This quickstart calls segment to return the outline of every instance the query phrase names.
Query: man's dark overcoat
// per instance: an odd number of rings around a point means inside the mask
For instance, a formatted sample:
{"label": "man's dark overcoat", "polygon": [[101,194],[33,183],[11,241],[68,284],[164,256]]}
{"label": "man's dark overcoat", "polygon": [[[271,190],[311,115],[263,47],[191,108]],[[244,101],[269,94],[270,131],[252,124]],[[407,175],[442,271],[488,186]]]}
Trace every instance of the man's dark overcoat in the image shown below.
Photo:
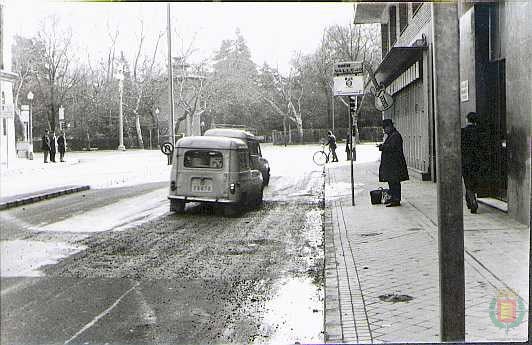
{"label": "man's dark overcoat", "polygon": [[47,151],[51,150],[50,149],[50,141],[48,135],[44,134],[42,137],[41,149]]}
{"label": "man's dark overcoat", "polygon": [[55,135],[50,135],[49,138],[50,139],[49,143],[50,147],[50,151],[51,153],[55,153],[56,151],[57,143],[56,139],[57,139]]}
{"label": "man's dark overcoat", "polygon": [[481,136],[477,125],[469,124],[461,130],[461,142],[462,164],[462,175],[467,189],[475,189],[478,185],[478,180],[482,173],[481,158],[482,154],[481,147]]}
{"label": "man's dark overcoat", "polygon": [[57,142],[58,152],[63,153],[65,153],[66,146],[65,143],[65,139],[63,135],[61,135],[57,138]]}
{"label": "man's dark overcoat", "polygon": [[401,182],[409,179],[409,177],[406,162],[403,151],[403,142],[402,137],[398,131],[394,129],[387,137],[383,144],[379,147],[382,152],[379,172],[379,182]]}

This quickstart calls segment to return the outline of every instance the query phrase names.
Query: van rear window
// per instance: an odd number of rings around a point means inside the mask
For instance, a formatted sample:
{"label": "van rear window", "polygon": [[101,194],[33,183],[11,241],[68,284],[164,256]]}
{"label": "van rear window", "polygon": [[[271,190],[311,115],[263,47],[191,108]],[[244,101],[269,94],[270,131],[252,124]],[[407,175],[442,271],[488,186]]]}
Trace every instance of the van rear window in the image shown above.
{"label": "van rear window", "polygon": [[217,151],[201,150],[190,150],[185,153],[184,158],[184,166],[188,168],[200,168],[221,169],[223,166],[223,157],[222,153]]}

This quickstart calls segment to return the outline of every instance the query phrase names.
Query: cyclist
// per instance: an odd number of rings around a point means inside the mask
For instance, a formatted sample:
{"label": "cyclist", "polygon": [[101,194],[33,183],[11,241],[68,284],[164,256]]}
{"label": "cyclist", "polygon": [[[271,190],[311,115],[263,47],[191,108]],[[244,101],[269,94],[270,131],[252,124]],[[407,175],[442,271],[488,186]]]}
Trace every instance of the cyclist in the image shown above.
{"label": "cyclist", "polygon": [[333,134],[332,131],[328,131],[327,142],[325,145],[329,146],[330,149],[332,153],[332,162],[338,162],[338,159],[336,153],[336,149],[337,147],[336,142],[336,138]]}

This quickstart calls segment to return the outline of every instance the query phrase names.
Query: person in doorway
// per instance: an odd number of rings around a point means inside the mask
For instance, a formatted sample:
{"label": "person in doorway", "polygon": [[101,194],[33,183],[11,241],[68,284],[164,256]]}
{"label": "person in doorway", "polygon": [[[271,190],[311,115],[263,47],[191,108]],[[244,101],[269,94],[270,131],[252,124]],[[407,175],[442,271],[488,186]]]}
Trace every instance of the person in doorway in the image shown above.
{"label": "person in doorway", "polygon": [[48,129],[46,129],[44,134],[42,137],[41,149],[42,149],[44,156],[44,163],[48,163],[48,157],[50,153],[50,144],[49,133]]}
{"label": "person in doorway", "polygon": [[57,151],[57,138],[55,134],[55,132],[54,130],[50,136],[49,135],[50,154],[50,162],[56,163],[55,159],[55,155]]}
{"label": "person in doorway", "polygon": [[60,155],[60,162],[64,162],[64,157],[66,149],[66,142],[64,130],[63,132],[62,130],[58,138],[57,139],[57,143],[58,151]]}
{"label": "person in doorway", "polygon": [[480,172],[480,135],[478,125],[479,118],[478,114],[474,112],[471,112],[466,115],[467,122],[465,127],[461,131],[461,142],[462,164],[462,172],[465,188],[465,197],[467,206],[473,214],[477,213],[478,205],[476,197]]}
{"label": "person in doorway", "polygon": [[403,151],[403,142],[401,134],[395,129],[392,119],[383,119],[383,127],[386,137],[385,142],[377,146],[381,152],[381,160],[379,170],[379,182],[388,182],[391,198],[386,207],[393,207],[400,206],[401,198],[401,182],[409,179],[408,171]]}
{"label": "person in doorway", "polygon": [[338,159],[336,153],[337,144],[336,143],[336,138],[331,131],[328,131],[327,136],[327,141],[326,145],[329,146],[330,149],[332,154],[332,162],[338,162]]}

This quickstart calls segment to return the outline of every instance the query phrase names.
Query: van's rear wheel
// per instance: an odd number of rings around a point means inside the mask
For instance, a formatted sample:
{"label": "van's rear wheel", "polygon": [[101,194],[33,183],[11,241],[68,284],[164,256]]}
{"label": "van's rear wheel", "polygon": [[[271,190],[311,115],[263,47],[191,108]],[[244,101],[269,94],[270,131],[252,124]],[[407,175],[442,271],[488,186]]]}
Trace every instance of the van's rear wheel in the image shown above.
{"label": "van's rear wheel", "polygon": [[170,199],[170,212],[183,213],[185,209],[185,202],[182,200]]}

